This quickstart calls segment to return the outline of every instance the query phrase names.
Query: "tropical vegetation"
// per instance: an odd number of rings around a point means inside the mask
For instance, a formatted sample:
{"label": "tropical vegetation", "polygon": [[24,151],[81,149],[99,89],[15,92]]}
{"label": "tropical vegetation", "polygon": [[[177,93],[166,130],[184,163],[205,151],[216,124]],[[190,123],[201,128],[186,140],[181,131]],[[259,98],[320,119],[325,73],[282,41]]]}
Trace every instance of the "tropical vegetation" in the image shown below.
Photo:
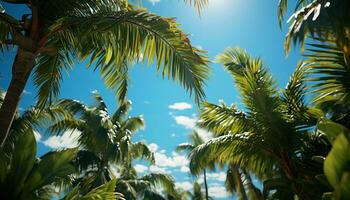
{"label": "tropical vegetation", "polygon": [[[0,196],[6,199],[88,199],[205,200],[212,199],[207,176],[210,171],[222,170],[226,171],[225,189],[241,200],[282,199],[326,199],[345,200],[350,199],[350,131],[350,0],[299,0],[294,2],[280,0],[278,4],[277,16],[281,29],[288,25],[284,51],[288,55],[292,45],[300,47],[304,58],[299,62],[285,87],[281,88],[265,63],[258,57],[254,57],[241,48],[227,48],[215,59],[233,79],[241,100],[230,105],[221,100],[217,105],[205,100],[204,84],[209,77],[209,69],[206,51],[194,47],[174,19],[159,16],[141,7],[141,2],[122,0],[68,0],[64,1],[40,0],[1,0],[0,5],[0,52],[16,46],[16,54],[12,68],[12,76],[8,89],[0,93],[0,132],[1,136],[0,161]],[[155,165],[155,155],[146,142],[135,140],[135,134],[146,125],[143,116],[130,116],[131,102],[127,97],[130,67],[137,62],[154,65],[163,78],[167,77],[176,81],[194,97],[199,109],[199,119],[194,130],[189,135],[190,142],[178,144],[175,150],[180,153],[185,153],[189,160],[190,175],[193,180],[192,191],[186,191],[176,186],[176,178],[166,173],[151,172],[138,173],[134,164],[140,162]],[[73,99],[58,98],[61,81],[77,61],[88,63],[87,67],[98,71],[107,88],[114,90],[117,98],[115,112],[109,112],[109,107],[97,91],[92,92],[93,103],[89,105]],[[50,135],[77,134],[75,148],[55,149],[38,156],[38,133]],[[31,77],[38,92],[36,104],[26,110],[19,111],[19,102],[25,86]],[[4,7],[9,5],[25,8],[28,12],[19,19],[9,14]],[[199,14],[209,4],[208,0],[183,0],[194,7]],[[210,132],[212,137],[208,140],[203,138],[197,128]],[[285,24],[286,15],[294,3],[293,13]]]}

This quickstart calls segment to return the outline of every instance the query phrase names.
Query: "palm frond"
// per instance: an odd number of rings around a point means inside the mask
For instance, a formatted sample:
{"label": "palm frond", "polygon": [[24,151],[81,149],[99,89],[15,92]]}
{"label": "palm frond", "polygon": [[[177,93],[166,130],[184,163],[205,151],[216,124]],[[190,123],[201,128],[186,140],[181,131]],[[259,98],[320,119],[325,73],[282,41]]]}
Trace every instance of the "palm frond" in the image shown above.
{"label": "palm frond", "polygon": [[236,163],[245,168],[254,171],[257,175],[261,177],[266,175],[266,173],[274,171],[275,166],[275,162],[273,156],[268,148],[264,147],[264,144],[259,136],[251,133],[242,133],[244,134],[228,135],[222,136],[212,139],[201,145],[197,147],[191,152],[189,156],[190,160],[190,169],[193,174],[200,174],[202,169],[203,169],[212,161],[216,161],[222,163]]}
{"label": "palm frond", "polygon": [[[129,183],[129,181],[125,180],[121,180],[117,182],[116,191],[123,193],[124,197],[127,199],[136,200],[137,198],[137,192],[133,186],[134,184]],[[140,183],[139,181],[138,184]]]}
{"label": "palm frond", "polygon": [[181,152],[185,151],[189,152],[193,150],[195,147],[193,144],[189,143],[182,143],[178,145],[177,146],[175,149],[176,152]]}
{"label": "palm frond", "polygon": [[144,191],[143,194],[143,199],[146,200],[165,200],[167,199],[158,192],[154,190],[150,190],[148,189]]}
{"label": "palm frond", "polygon": [[24,191],[28,192],[33,191],[36,189],[44,186],[50,184],[59,178],[64,178],[71,174],[75,172],[74,167],[70,163],[76,156],[78,149],[67,149],[62,151],[50,152],[46,154],[40,158],[40,162],[34,166],[30,174],[27,178],[26,183],[24,186]]}
{"label": "palm frond", "polygon": [[89,200],[102,199],[111,200],[115,200],[115,199],[119,200],[124,200],[124,198],[123,194],[114,191],[116,186],[117,181],[118,180],[114,179],[98,187],[93,189],[86,194],[80,194],[81,186],[76,187],[63,198],[63,200],[72,200],[76,199]]}
{"label": "palm frond", "polygon": [[150,173],[152,174],[147,174],[141,177],[140,178],[140,179],[148,182],[154,186],[154,187],[161,186],[167,193],[174,194],[175,192],[175,186],[173,177],[167,174],[157,173]]}
{"label": "palm frond", "polygon": [[20,23],[14,18],[12,16],[8,15],[4,9],[5,8],[1,8],[1,3],[0,6],[0,50],[2,54],[4,51],[4,49],[8,49],[10,45],[14,44],[14,34],[18,33],[20,30]]}
{"label": "palm frond", "polygon": [[348,41],[349,36],[345,30],[349,28],[350,24],[349,22],[350,16],[347,9],[350,5],[349,1],[345,0],[315,0],[311,2],[307,2],[309,5],[300,6],[298,11],[293,14],[288,21],[290,24],[285,43],[285,50],[288,54],[292,41],[295,44],[299,44],[303,47],[305,39],[308,35],[320,37],[324,39],[331,39],[336,37],[339,43],[344,43],[344,41]]}
{"label": "palm frond", "polygon": [[308,80],[314,82],[313,89],[314,87],[314,92],[319,93],[314,100],[315,103],[320,104],[325,103],[330,101],[334,104],[342,104],[347,103],[349,98],[348,95],[350,90],[349,79],[349,66],[345,63],[344,56],[343,52],[331,41],[330,42],[321,44],[310,44],[311,49],[308,49],[310,53],[306,55],[308,58],[307,62],[310,69],[310,74],[319,76],[317,77],[308,78]]}
{"label": "palm frond", "polygon": [[189,4],[195,8],[198,12],[200,14],[203,9],[207,6],[208,6],[209,2],[209,0],[184,0],[184,2]]}
{"label": "palm frond", "polygon": [[212,104],[208,102],[204,102],[200,110],[200,117],[199,126],[207,129],[212,132],[217,136],[232,133],[230,134],[234,134],[242,132],[242,130],[247,131],[250,129],[253,124],[244,112],[239,111],[234,105],[228,106],[223,103],[219,105]]}
{"label": "palm frond", "polygon": [[140,116],[136,117],[130,117],[125,120],[121,125],[122,129],[125,130],[129,130],[131,132],[135,132],[141,129],[145,126],[145,122],[144,121],[143,116]]}
{"label": "palm frond", "polygon": [[37,96],[38,100],[37,105],[42,109],[47,103],[51,103],[59,94],[60,82],[62,80],[63,72],[68,73],[68,71],[72,69],[73,62],[70,57],[69,53],[63,50],[58,50],[55,55],[41,55],[37,60],[37,64],[34,70],[34,83],[38,88],[38,92]]}
{"label": "palm frond", "polygon": [[285,120],[295,126],[304,126],[302,125],[310,126],[314,125],[317,121],[318,117],[320,117],[316,108],[310,108],[307,106],[308,104],[305,100],[306,95],[307,91],[306,82],[306,76],[310,70],[308,70],[307,64],[300,62],[291,77],[285,89],[283,90],[281,99],[283,104],[281,110],[284,115]]}
{"label": "palm frond", "polygon": [[[288,12],[288,0],[279,0],[278,8],[277,13],[280,28],[282,27],[284,18],[286,13]],[[300,7],[305,5],[308,1],[306,0],[297,0],[296,4],[294,8],[294,11],[298,10]]]}
{"label": "palm frond", "polygon": [[93,107],[94,107],[98,110],[102,110],[107,111],[107,106],[104,101],[102,97],[99,93],[98,91],[93,91],[92,94],[93,100],[94,98],[94,103]]}
{"label": "palm frond", "polygon": [[149,64],[156,60],[157,71],[164,77],[166,76],[180,82],[183,87],[191,93],[194,92],[197,103],[204,97],[204,93],[203,89],[204,81],[208,76],[208,69],[206,57],[201,56],[204,52],[191,46],[187,37],[178,27],[173,19],[159,17],[144,10],[131,10],[129,11],[119,11],[112,13],[97,14],[90,17],[67,17],[60,20],[50,28],[54,37],[58,37],[63,44],[68,49],[74,49],[77,54],[82,58],[86,58],[91,55],[90,63],[95,63],[95,69],[99,69],[107,87],[114,88],[121,84],[120,73],[120,68],[129,63],[140,59],[141,53],[143,56],[143,62],[147,60]]}
{"label": "palm frond", "polygon": [[131,154],[132,159],[137,159],[139,158],[144,159],[148,161],[152,164],[154,164],[155,160],[153,152],[151,151],[145,143],[141,142],[137,142],[133,144],[132,145],[131,149],[129,153],[130,154]]}
{"label": "palm frond", "polygon": [[128,101],[125,101],[121,102],[121,103],[117,109],[113,114],[112,119],[113,123],[118,122],[120,123],[125,116],[127,115],[128,111],[130,111],[132,103],[129,99]]}

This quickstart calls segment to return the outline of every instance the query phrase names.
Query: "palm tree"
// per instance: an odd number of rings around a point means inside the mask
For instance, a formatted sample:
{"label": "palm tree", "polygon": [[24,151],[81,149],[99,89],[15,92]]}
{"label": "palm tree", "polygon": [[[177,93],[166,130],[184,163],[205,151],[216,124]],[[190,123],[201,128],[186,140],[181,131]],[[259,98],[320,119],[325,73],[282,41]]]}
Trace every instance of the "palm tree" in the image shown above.
{"label": "palm tree", "polygon": [[127,117],[127,113],[131,106],[131,101],[126,101],[110,116],[108,112],[107,107],[102,98],[97,92],[92,92],[95,103],[90,107],[76,100],[65,99],[58,102],[57,106],[63,107],[70,111],[72,115],[61,119],[55,122],[49,129],[52,134],[59,134],[68,131],[78,130],[81,134],[77,139],[80,147],[80,150],[74,163],[82,174],[82,179],[87,179],[93,176],[94,182],[93,186],[95,187],[105,183],[113,178],[112,169],[112,165],[121,164],[125,166],[131,166],[132,159],[142,158],[154,162],[153,154],[149,149],[147,145],[142,142],[133,143],[131,140],[132,134],[145,125],[142,116],[132,117]]}
{"label": "palm tree", "polygon": [[[99,71],[105,83],[108,88],[116,89],[116,94],[120,100],[125,98],[128,85],[128,66],[143,55],[143,62],[152,63],[155,59],[157,68],[163,77],[167,76],[178,82],[188,91],[195,94],[195,98],[198,103],[204,96],[203,85],[208,75],[207,59],[203,56],[205,52],[199,50],[192,46],[186,34],[181,31],[174,19],[163,18],[131,4],[124,0],[67,0],[63,2],[52,0],[3,0],[3,2],[14,4],[20,4],[28,7],[29,11],[19,20],[8,14],[4,8],[0,5],[0,50],[2,51],[12,46],[16,46],[18,50],[12,68],[12,79],[10,83],[2,106],[0,110],[0,130],[2,147],[8,135],[18,102],[29,77],[33,71],[34,84],[38,89],[38,106],[43,107],[58,95],[63,72],[68,72],[73,66],[73,59],[84,60],[89,59],[89,66],[94,65],[94,69]],[[185,0],[200,9],[206,4],[207,0]]]}
{"label": "palm tree", "polygon": [[[176,147],[175,151],[181,152],[182,151],[187,151],[187,153],[189,153],[198,146],[204,143],[205,142],[203,138],[199,135],[197,131],[194,131],[190,134],[189,135],[190,143],[184,143],[180,144]],[[203,175],[205,190],[205,194],[206,200],[210,199],[209,198],[207,181],[206,174],[206,170],[204,167],[203,171]]]}
{"label": "palm tree", "polygon": [[[305,75],[305,69],[301,63],[292,76],[286,88],[281,93],[277,91],[276,83],[260,59],[254,59],[243,50],[230,48],[218,57],[218,61],[224,64],[225,69],[232,75],[245,106],[244,111],[239,110],[236,106],[217,105],[209,103],[204,103],[202,108],[200,117],[203,125],[213,132],[222,135],[212,139],[194,149],[190,155],[191,160],[190,165],[191,171],[198,174],[206,165],[208,161],[217,160],[223,163],[236,163],[245,170],[252,172],[264,181],[265,197],[272,195],[276,198],[291,199],[296,195],[301,199],[314,199],[321,198],[322,191],[326,190],[314,177],[322,172],[322,166],[312,160],[312,153],[324,146],[320,141],[318,136],[312,133],[312,128],[316,125],[317,119],[323,114],[318,110],[307,106],[304,99],[306,89],[303,79]],[[319,153],[325,155],[328,151]],[[277,192],[271,194],[273,190]]]}

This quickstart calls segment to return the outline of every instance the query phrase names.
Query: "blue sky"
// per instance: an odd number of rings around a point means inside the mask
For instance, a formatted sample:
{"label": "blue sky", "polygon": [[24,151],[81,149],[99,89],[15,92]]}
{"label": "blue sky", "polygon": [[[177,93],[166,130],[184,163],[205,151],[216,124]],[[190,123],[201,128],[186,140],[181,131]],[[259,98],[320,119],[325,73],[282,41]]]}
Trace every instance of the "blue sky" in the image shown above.
{"label": "blue sky", "polygon": [[[234,47],[239,46],[255,56],[260,56],[282,87],[286,84],[300,57],[300,51],[292,51],[287,58],[283,50],[283,44],[286,27],[281,32],[279,28],[276,13],[278,1],[268,0],[211,0],[208,8],[203,11],[201,17],[197,14],[192,7],[183,4],[181,0],[144,0],[143,6],[160,15],[170,17],[175,17],[184,31],[190,35],[193,45],[208,51],[210,60],[229,46]],[[146,128],[136,134],[135,140],[145,140],[155,151],[157,165],[150,167],[142,163],[137,163],[137,168],[140,173],[144,173],[148,171],[166,171],[175,176],[179,187],[190,190],[192,177],[188,176],[187,160],[185,156],[173,152],[174,146],[187,140],[187,134],[191,132],[197,119],[197,108],[192,98],[178,84],[168,80],[162,80],[161,76],[156,75],[156,69],[151,66],[135,65],[131,72],[131,82],[129,92],[129,98],[133,103],[132,115],[143,115],[146,122]],[[76,63],[73,71],[66,75],[61,85],[60,97],[77,99],[86,103],[91,103],[91,91],[98,90],[109,106],[110,113],[116,108],[117,102],[113,91],[107,90],[98,74],[86,69],[84,63]],[[211,63],[212,72],[209,80],[207,81],[205,91],[209,102],[216,103],[221,99],[228,103],[235,103],[239,104],[240,100],[231,78],[222,68],[219,64]],[[67,134],[62,137],[42,135],[39,144],[39,155],[53,148],[75,145]],[[210,195],[217,199],[232,199],[224,193],[224,172],[217,171],[209,174]],[[6,52],[0,62],[0,87],[5,90],[9,83],[14,52]],[[30,81],[27,86],[20,103],[20,109],[25,109],[35,103],[36,90]],[[23,13],[23,9],[14,9],[5,4],[9,12],[18,14]],[[206,135],[205,131],[199,130],[201,134]]]}

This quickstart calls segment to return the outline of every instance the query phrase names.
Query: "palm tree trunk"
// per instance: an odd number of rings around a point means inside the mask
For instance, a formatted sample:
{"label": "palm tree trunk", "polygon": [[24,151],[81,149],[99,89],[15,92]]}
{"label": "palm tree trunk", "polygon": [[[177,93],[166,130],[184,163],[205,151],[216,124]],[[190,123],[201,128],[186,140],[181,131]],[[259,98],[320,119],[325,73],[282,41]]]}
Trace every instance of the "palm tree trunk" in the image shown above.
{"label": "palm tree trunk", "polygon": [[27,81],[35,63],[35,54],[30,51],[19,48],[12,68],[12,79],[8,88],[2,105],[0,111],[0,137],[1,147],[3,147],[7,138],[9,134],[10,128],[14,118],[19,101],[25,87]]}
{"label": "palm tree trunk", "polygon": [[242,174],[240,173],[240,169],[238,165],[235,165],[233,163],[230,167],[235,179],[238,181],[239,188],[238,191],[240,195],[242,200],[248,200],[248,199],[244,186],[242,179]]}
{"label": "palm tree trunk", "polygon": [[205,188],[206,200],[209,200],[208,189],[207,180],[206,175],[206,171],[204,168],[203,172],[204,176],[204,184]]}
{"label": "palm tree trunk", "polygon": [[251,195],[251,199],[258,200],[263,200],[263,195],[262,195],[260,190],[258,188],[257,189],[253,183],[249,173],[248,173],[244,170],[242,170],[246,180],[246,182],[250,191]]}

